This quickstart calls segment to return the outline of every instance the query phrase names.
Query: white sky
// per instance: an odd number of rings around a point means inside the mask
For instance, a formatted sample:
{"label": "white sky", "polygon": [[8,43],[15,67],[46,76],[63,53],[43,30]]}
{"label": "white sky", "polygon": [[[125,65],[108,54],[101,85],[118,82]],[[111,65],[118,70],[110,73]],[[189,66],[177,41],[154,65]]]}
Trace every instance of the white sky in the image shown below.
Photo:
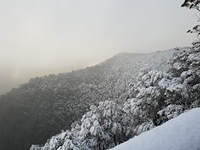
{"label": "white sky", "polygon": [[159,50],[164,50],[176,47],[187,46],[197,37],[193,35],[186,34],[186,31],[196,24],[195,12],[181,7],[183,0],[92,0],[5,0],[0,1],[0,75],[0,94],[21,83],[25,82],[31,77],[40,76],[45,74],[63,72],[82,67],[95,64],[121,52],[151,52]]}

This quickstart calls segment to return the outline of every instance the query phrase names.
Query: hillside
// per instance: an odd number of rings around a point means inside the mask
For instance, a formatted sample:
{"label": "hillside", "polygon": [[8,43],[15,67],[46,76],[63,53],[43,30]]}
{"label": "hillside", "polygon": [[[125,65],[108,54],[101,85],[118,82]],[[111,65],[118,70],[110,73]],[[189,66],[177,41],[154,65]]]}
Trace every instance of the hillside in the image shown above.
{"label": "hillside", "polygon": [[189,111],[171,120],[160,126],[155,128],[129,140],[128,141],[113,148],[110,150],[163,150],[196,150],[200,149],[200,136],[199,132],[200,128],[199,123],[200,125],[200,109],[198,108]]}
{"label": "hillside", "polygon": [[158,52],[147,54],[139,54],[121,53],[97,65],[68,73],[64,73],[56,75],[50,75],[42,77],[37,77],[32,79],[27,83],[1,96],[0,101],[0,131],[1,135],[0,140],[0,149],[9,150],[27,150],[33,143],[40,144],[44,143],[47,139],[63,130],[70,129],[72,123],[77,120],[80,119],[83,114],[88,111],[89,106],[109,99],[124,99],[123,96],[130,89],[130,85],[135,83],[138,73],[141,68],[151,68],[162,71],[169,69],[169,64],[167,63],[173,54],[173,50],[169,50],[167,51]]}
{"label": "hillside", "polygon": [[[172,58],[169,62],[170,66],[167,71],[161,71],[149,68],[141,69],[134,83],[130,85],[128,90],[117,100],[109,100],[103,101],[96,105],[91,105],[89,111],[84,114],[81,119],[73,123],[71,129],[63,131],[47,140],[47,142],[43,145],[32,145],[30,150],[103,150],[111,148],[145,132],[163,124],[168,121],[193,108],[200,107],[200,42],[198,41],[193,43],[192,48],[178,49],[177,48]],[[174,134],[175,138],[176,134]]]}

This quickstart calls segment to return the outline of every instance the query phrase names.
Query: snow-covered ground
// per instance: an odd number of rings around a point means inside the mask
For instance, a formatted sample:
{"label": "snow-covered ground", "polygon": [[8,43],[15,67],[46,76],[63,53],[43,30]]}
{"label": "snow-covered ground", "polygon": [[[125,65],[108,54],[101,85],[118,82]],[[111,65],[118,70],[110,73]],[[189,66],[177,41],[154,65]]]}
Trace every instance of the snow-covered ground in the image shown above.
{"label": "snow-covered ground", "polygon": [[200,150],[200,108],[196,108],[185,113],[169,121],[162,125],[155,128],[136,137],[131,139],[128,141],[117,146],[110,150]]}

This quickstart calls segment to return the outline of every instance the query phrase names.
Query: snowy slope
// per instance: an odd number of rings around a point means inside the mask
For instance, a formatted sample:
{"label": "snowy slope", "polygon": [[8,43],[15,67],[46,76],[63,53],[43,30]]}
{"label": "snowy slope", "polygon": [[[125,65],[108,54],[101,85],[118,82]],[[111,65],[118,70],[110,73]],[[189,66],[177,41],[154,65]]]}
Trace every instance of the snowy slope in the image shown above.
{"label": "snowy slope", "polygon": [[110,150],[199,150],[200,148],[200,117],[200,108],[196,108],[196,109],[191,110],[169,121],[162,125],[140,135],[136,137],[131,139],[128,141],[117,146]]}

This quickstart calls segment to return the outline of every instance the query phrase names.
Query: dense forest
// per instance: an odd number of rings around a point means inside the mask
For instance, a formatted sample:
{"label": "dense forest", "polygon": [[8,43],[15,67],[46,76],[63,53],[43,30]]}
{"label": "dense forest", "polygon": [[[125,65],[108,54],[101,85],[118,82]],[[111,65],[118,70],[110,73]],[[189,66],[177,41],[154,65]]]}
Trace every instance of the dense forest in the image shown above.
{"label": "dense forest", "polygon": [[97,106],[93,105],[91,106],[89,111],[83,115],[81,120],[73,123],[71,130],[66,130],[59,134],[54,136],[46,142],[46,144],[42,146],[38,145],[32,145],[31,150],[66,150],[70,149],[77,150],[103,150],[111,148],[145,131],[147,131],[159,125],[160,125],[186,111],[200,106],[200,42],[198,41],[193,43],[192,48],[186,49],[177,49],[169,63],[170,63],[170,67],[166,72],[162,71],[147,69],[142,69],[138,75],[136,83],[128,89],[127,93],[127,99],[119,99],[115,101],[113,100],[100,102]]}
{"label": "dense forest", "polygon": [[148,68],[152,66],[160,71],[169,68],[168,60],[173,56],[173,50],[166,51],[147,54],[139,54],[121,53],[95,66],[90,67],[72,72],[33,78],[27,83],[22,85],[18,88],[14,89],[0,97],[0,132],[2,136],[0,138],[0,149],[9,150],[26,150],[33,144],[43,144],[47,139],[63,130],[70,129],[73,122],[81,118],[81,116],[89,110],[90,105],[94,104],[97,105],[100,101],[123,98],[124,100],[127,96],[125,93],[136,80],[136,76],[141,68]]}

